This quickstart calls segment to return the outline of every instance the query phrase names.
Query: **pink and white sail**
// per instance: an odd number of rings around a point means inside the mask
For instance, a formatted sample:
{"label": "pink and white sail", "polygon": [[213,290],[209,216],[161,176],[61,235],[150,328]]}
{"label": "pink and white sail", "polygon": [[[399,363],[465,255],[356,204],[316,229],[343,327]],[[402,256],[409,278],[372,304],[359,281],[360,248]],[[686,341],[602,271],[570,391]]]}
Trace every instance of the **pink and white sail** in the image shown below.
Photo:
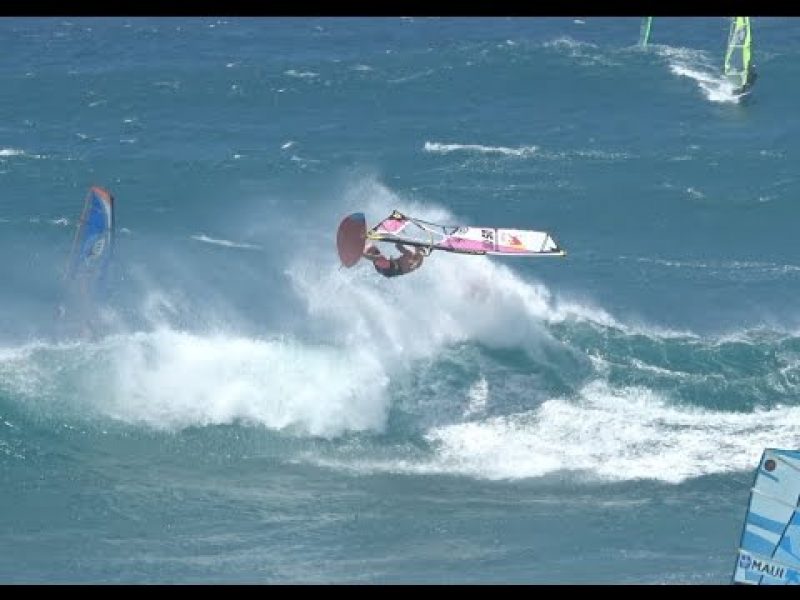
{"label": "pink and white sail", "polygon": [[465,226],[444,226],[408,217],[397,211],[393,211],[391,215],[382,221],[367,233],[367,238],[376,241],[398,242],[409,245],[467,254],[490,254],[516,256],[563,256],[567,253],[561,248],[549,233],[541,231],[487,227]]}

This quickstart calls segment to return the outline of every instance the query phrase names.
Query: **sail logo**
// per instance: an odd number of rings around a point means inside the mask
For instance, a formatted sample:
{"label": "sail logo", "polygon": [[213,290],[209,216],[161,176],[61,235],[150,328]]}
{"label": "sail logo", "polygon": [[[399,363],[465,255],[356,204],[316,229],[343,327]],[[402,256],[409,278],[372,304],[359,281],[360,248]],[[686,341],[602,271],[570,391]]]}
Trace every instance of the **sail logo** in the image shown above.
{"label": "sail logo", "polygon": [[507,232],[503,232],[502,239],[502,243],[509,246],[519,248],[524,246],[523,242],[516,235]]}
{"label": "sail logo", "polygon": [[483,239],[482,244],[485,248],[489,249],[493,249],[494,245],[494,231],[491,229],[481,229],[481,235]]}
{"label": "sail logo", "polygon": [[739,562],[739,566],[744,569],[746,570],[750,568],[752,561],[751,557],[748,555],[744,554],[740,556]]}
{"label": "sail logo", "polygon": [[101,237],[94,243],[90,251],[89,258],[93,257],[98,256],[103,252],[105,245],[105,239]]}
{"label": "sail logo", "polygon": [[785,568],[781,566],[762,560],[756,559],[748,555],[743,554],[739,560],[739,566],[746,570],[751,570],[774,578],[781,579],[785,578]]}

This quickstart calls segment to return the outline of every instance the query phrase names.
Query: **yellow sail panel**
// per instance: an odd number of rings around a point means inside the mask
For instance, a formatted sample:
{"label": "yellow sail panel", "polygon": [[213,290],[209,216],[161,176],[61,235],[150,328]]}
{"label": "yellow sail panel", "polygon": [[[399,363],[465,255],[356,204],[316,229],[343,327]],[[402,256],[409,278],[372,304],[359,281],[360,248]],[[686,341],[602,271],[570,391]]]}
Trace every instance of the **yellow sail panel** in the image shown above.
{"label": "yellow sail panel", "polygon": [[732,17],[725,58],[724,73],[735,85],[743,86],[748,82],[751,66],[751,50],[752,38],[749,17]]}

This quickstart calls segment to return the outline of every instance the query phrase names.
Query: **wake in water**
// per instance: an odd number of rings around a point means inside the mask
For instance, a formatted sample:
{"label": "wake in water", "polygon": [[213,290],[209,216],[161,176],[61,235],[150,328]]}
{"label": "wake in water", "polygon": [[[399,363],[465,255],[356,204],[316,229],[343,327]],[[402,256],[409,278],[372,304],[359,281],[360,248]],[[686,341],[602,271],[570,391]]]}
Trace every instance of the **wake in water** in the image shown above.
{"label": "wake in water", "polygon": [[426,152],[446,154],[451,152],[462,151],[474,151],[479,153],[494,154],[498,154],[510,156],[517,156],[521,157],[533,155],[539,149],[535,146],[526,146],[515,148],[492,146],[487,146],[476,144],[448,144],[426,141],[424,145],[424,151]]}
{"label": "wake in water", "polygon": [[236,242],[224,239],[212,238],[203,234],[196,234],[191,236],[191,239],[210,244],[234,248],[249,249],[262,250],[261,246],[253,244],[241,242]]}
{"label": "wake in water", "polygon": [[598,150],[543,151],[538,146],[530,145],[516,147],[490,146],[479,144],[467,144],[434,142],[426,141],[423,147],[424,153],[439,154],[461,153],[481,155],[498,155],[502,157],[521,158],[531,158],[551,160],[590,159],[613,161],[629,159],[631,154],[623,152],[613,152]]}
{"label": "wake in water", "polygon": [[715,103],[739,103],[741,97],[733,93],[735,86],[722,75],[720,68],[714,66],[707,53],[702,51],[685,48],[677,48],[661,45],[653,45],[660,57],[666,58],[671,72],[681,77],[685,77],[695,81],[708,100]]}

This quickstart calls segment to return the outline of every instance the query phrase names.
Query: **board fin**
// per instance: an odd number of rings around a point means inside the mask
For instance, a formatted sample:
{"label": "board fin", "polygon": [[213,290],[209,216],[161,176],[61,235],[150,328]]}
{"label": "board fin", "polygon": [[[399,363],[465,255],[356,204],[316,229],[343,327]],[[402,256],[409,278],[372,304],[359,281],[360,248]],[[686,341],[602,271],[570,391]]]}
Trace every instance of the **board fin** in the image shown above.
{"label": "board fin", "polygon": [[340,224],[337,233],[337,249],[340,260],[343,266],[349,268],[358,263],[364,251],[366,236],[366,222],[364,213],[354,213],[345,217]]}

